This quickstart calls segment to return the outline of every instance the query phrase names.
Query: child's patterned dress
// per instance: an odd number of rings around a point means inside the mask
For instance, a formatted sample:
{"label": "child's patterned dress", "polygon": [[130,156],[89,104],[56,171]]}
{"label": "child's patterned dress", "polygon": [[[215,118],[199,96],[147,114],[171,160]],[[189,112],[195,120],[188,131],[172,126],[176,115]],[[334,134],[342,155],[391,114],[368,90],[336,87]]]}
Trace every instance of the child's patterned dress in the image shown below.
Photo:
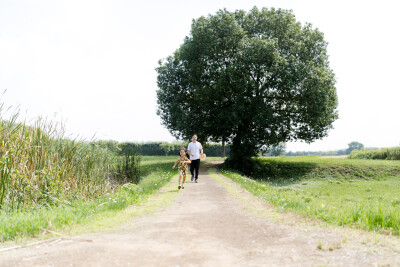
{"label": "child's patterned dress", "polygon": [[[179,157],[175,164],[178,164],[178,169],[179,173],[183,176],[186,176],[187,172],[187,163],[184,162],[190,160],[185,156],[183,157]],[[178,163],[179,161],[179,165]]]}

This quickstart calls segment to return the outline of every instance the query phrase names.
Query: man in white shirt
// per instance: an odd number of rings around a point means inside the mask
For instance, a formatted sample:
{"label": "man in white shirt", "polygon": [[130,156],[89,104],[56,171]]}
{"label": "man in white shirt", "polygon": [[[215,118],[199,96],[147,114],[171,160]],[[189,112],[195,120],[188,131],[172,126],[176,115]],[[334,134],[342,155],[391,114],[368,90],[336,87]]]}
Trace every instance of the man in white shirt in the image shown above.
{"label": "man in white shirt", "polygon": [[190,163],[191,180],[192,182],[194,178],[196,183],[197,183],[200,164],[200,154],[204,153],[203,152],[203,149],[201,144],[199,143],[201,142],[197,142],[197,134],[192,135],[192,142],[189,143],[187,151],[190,156],[191,164]]}

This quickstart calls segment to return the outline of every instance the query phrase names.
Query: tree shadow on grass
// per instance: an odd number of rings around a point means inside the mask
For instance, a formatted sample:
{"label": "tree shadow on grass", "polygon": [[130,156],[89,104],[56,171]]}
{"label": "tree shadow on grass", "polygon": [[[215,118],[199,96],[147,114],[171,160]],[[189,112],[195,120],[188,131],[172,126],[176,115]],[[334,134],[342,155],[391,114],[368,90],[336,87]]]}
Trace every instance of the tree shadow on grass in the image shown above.
{"label": "tree shadow on grass", "polygon": [[[299,183],[306,178],[309,179],[318,167],[319,165],[315,163],[309,162],[284,162],[271,159],[272,160],[265,160],[253,159],[252,161],[251,167],[244,170],[238,171],[242,174],[252,178],[253,179],[264,182],[277,187],[283,187]],[[225,165],[221,165],[221,168],[226,169]],[[238,172],[237,169],[233,171]]]}
{"label": "tree shadow on grass", "polygon": [[400,175],[400,169],[396,166],[372,166],[364,164],[357,165],[340,162],[323,162],[297,161],[293,162],[282,159],[268,158],[254,158],[245,166],[239,166],[238,170],[234,168],[227,168],[224,163],[221,168],[234,171],[259,181],[264,182],[276,187],[284,187],[305,182],[305,180],[314,180],[329,179],[338,182],[342,182],[356,180],[366,180],[373,179],[377,180]]}

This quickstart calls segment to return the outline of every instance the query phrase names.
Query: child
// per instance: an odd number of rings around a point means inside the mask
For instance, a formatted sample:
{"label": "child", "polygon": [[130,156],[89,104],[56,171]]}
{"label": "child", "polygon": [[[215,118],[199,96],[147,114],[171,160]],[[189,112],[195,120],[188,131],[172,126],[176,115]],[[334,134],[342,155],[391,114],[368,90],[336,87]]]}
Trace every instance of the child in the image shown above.
{"label": "child", "polygon": [[[184,189],[184,188],[183,184],[185,183],[187,171],[187,164],[192,162],[186,157],[186,150],[185,148],[181,148],[180,151],[180,156],[173,166],[173,170],[175,168],[176,164],[178,164],[179,178],[179,182],[178,189]],[[182,184],[181,182],[182,180]]]}

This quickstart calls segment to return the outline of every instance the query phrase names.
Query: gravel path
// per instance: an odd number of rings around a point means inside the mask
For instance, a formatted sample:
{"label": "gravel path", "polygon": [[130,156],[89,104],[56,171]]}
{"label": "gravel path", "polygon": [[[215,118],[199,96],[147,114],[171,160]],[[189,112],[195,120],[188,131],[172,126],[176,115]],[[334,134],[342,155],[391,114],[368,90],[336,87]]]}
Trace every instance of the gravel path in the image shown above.
{"label": "gravel path", "polygon": [[139,218],[134,218],[127,224],[118,227],[111,232],[81,235],[68,239],[58,239],[35,246],[0,252],[0,266],[322,266],[400,266],[400,254],[397,248],[399,237],[382,237],[379,241],[373,240],[372,234],[352,230],[328,227],[319,227],[317,223],[309,223],[290,214],[274,214],[273,208],[257,199],[226,178],[216,175],[210,176],[203,165],[198,185],[189,181],[170,205],[150,215]]}

